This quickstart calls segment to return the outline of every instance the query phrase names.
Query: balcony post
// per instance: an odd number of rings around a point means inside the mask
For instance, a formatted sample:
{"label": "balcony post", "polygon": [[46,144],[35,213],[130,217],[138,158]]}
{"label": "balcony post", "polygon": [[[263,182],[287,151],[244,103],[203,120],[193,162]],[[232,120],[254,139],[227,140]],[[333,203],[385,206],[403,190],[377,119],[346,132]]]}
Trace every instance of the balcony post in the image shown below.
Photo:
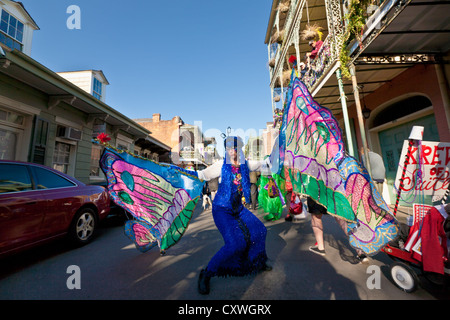
{"label": "balcony post", "polygon": [[351,156],[355,157],[354,153],[354,149],[352,135],[349,119],[345,93],[343,85],[342,77],[340,68],[337,68],[336,72],[336,76],[338,81],[340,95],[340,99],[342,107],[344,121],[349,153]]}
{"label": "balcony post", "polygon": [[367,142],[365,132],[365,127],[362,112],[360,100],[359,95],[359,90],[357,85],[357,81],[355,73],[355,65],[351,64],[349,69],[351,76],[353,88],[353,92],[355,100],[357,114],[358,122],[359,127],[364,151],[364,164],[367,169],[370,176],[371,176],[371,168],[369,158]]}

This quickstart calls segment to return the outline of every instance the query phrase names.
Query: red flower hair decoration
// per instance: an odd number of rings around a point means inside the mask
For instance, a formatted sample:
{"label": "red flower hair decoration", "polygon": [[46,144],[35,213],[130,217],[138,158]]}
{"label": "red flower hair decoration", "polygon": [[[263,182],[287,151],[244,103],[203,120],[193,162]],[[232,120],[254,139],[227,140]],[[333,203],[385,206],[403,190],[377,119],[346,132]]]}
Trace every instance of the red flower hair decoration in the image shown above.
{"label": "red flower hair decoration", "polygon": [[97,138],[101,143],[105,143],[111,140],[111,138],[106,133],[102,132],[103,133],[98,134]]}

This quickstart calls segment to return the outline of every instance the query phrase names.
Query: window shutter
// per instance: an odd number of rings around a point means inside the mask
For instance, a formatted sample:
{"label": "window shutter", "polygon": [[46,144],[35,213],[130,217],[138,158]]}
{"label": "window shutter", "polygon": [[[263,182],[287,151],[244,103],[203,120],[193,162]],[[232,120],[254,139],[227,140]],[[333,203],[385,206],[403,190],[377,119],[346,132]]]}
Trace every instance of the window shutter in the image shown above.
{"label": "window shutter", "polygon": [[49,123],[48,121],[38,117],[36,117],[34,127],[33,142],[31,152],[31,162],[44,165],[45,163],[45,154],[48,135]]}

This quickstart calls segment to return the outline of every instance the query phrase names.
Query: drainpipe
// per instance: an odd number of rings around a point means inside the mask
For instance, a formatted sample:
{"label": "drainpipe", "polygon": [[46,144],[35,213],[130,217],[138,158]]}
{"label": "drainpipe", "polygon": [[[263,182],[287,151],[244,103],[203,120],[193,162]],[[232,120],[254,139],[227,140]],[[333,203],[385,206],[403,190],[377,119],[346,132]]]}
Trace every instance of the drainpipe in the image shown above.
{"label": "drainpipe", "polygon": [[355,67],[352,63],[349,69],[351,76],[353,87],[353,92],[355,99],[358,122],[358,123],[360,130],[361,138],[363,146],[364,152],[364,163],[368,171],[370,176],[372,176],[369,158],[367,142],[365,133],[365,129],[362,112],[359,95],[359,90],[357,86],[357,82],[355,72]]}
{"label": "drainpipe", "polygon": [[346,135],[347,137],[348,147],[350,155],[354,157],[354,151],[353,142],[350,124],[349,121],[348,111],[347,106],[345,93],[344,91],[342,77],[340,68],[338,67],[336,71],[336,75],[338,82],[340,95],[340,99],[342,107]]}

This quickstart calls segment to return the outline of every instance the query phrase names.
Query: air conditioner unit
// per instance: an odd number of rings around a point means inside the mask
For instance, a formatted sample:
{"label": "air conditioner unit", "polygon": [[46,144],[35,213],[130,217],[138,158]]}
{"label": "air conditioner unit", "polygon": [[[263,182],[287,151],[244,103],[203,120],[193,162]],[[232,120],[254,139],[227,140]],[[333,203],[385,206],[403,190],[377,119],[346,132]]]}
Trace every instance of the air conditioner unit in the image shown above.
{"label": "air conditioner unit", "polygon": [[73,140],[80,141],[82,137],[82,131],[71,127],[66,127],[65,130],[64,135],[62,136],[63,138]]}

